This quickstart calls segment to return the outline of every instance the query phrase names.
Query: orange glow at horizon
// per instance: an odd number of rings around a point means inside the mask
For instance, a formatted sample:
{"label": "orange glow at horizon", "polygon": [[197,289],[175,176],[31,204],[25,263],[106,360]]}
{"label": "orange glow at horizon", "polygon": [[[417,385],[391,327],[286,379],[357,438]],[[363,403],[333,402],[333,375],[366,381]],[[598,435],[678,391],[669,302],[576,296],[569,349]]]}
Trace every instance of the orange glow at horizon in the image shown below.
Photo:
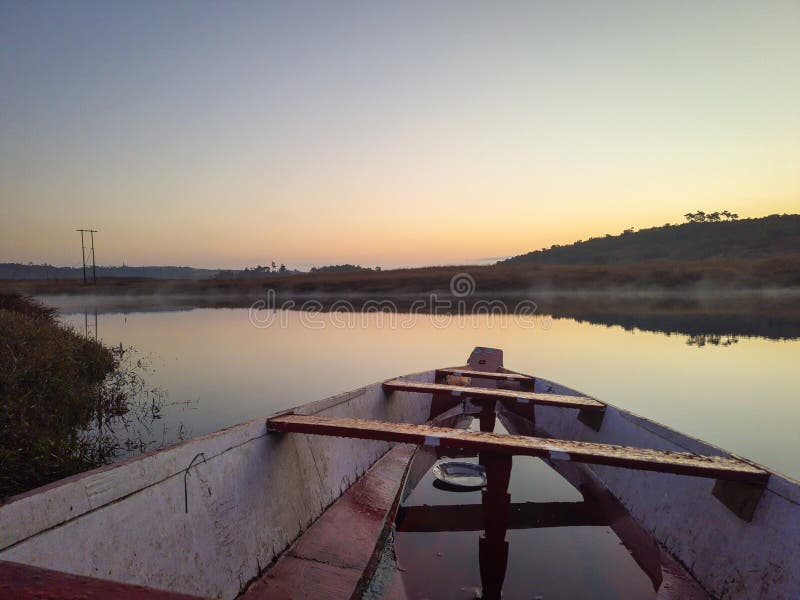
{"label": "orange glow at horizon", "polygon": [[409,6],[322,6],[313,11],[264,5],[161,7],[158,20],[144,4],[98,6],[77,2],[71,8],[16,4],[0,8],[0,261],[80,265],[79,226],[97,229],[97,260],[103,265],[179,265],[238,268],[277,261],[293,267],[352,262],[386,267],[463,263],[513,255],[628,229],[682,222],[686,211],[728,209],[746,218],[800,210],[800,4],[774,5],[640,6],[598,2],[574,6],[531,3],[503,8],[444,3],[421,11]]}

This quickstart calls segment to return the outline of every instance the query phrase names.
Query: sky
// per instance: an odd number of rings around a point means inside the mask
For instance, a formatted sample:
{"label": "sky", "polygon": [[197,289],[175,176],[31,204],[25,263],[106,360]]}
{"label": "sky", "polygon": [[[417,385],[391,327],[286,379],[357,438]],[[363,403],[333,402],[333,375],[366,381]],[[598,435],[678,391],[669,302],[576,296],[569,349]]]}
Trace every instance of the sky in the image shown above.
{"label": "sky", "polygon": [[148,2],[0,1],[0,261],[80,265],[80,227],[95,228],[98,264],[167,264],[235,268],[276,261],[295,267],[346,262],[387,267],[476,262],[609,233],[682,221],[686,211],[727,209],[745,216],[800,212],[800,2],[534,2]]}

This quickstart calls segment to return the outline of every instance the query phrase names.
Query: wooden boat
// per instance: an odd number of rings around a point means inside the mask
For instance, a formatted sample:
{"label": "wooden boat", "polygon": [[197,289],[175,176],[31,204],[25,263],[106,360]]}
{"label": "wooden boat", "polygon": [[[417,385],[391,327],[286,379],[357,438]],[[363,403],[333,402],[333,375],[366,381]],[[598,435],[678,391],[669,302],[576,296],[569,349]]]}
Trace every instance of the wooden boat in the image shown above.
{"label": "wooden boat", "polygon": [[[591,522],[592,516],[578,507],[509,516],[507,485],[512,455],[538,456],[582,490],[592,490],[616,515],[611,526],[649,576],[660,598],[690,597],[795,599],[800,596],[800,484],[768,469],[556,383],[505,369],[501,350],[476,347],[465,366],[423,372],[380,383],[226,429],[163,450],[72,477],[13,498],[0,507],[0,598],[210,597],[215,598],[358,598],[371,586],[402,497],[430,465],[424,457],[448,456],[448,452],[477,453],[490,478],[483,509],[447,507],[431,516],[412,512],[405,523],[424,532],[458,521],[460,527],[485,530],[487,552],[502,553],[505,530],[531,523],[544,527],[568,520]],[[499,596],[504,565],[496,560],[494,566],[481,565],[485,597]],[[501,421],[509,435],[489,433],[494,418]],[[480,419],[481,432],[464,429],[473,418]]]}

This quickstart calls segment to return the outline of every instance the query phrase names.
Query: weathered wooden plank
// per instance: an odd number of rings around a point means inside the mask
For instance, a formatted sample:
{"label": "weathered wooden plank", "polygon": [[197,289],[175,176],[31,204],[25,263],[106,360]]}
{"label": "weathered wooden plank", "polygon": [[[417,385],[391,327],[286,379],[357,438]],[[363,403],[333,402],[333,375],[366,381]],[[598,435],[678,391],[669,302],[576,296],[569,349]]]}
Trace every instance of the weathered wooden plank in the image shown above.
{"label": "weathered wooden plank", "polygon": [[432,426],[390,422],[288,414],[268,420],[268,430],[368,439],[457,448],[482,452],[535,456],[548,459],[617,466],[634,469],[712,478],[764,485],[770,476],[768,472],[736,458],[698,455],[693,453],[666,451],[605,444],[459,430]]}
{"label": "weathered wooden plank", "polygon": [[523,403],[528,403],[588,410],[605,410],[604,404],[592,398],[580,396],[570,396],[554,394],[489,388],[482,388],[429,383],[422,383],[395,379],[383,383],[384,389],[388,391],[404,391],[420,393],[448,393],[454,396],[460,396],[478,399],[497,400],[508,400]]}
{"label": "weathered wooden plank", "polygon": [[466,377],[473,377],[493,380],[522,382],[523,381],[535,381],[535,378],[527,375],[514,373],[492,372],[475,371],[468,368],[445,368],[437,370],[437,373],[443,375],[452,375]]}

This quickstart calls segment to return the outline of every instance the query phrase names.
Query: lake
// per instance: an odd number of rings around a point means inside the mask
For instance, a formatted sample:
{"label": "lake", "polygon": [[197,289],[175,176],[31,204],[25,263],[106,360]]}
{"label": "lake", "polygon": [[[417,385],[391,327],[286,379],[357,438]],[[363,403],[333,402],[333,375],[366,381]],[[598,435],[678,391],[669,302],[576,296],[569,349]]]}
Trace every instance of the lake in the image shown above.
{"label": "lake", "polygon": [[[147,385],[166,391],[167,398],[161,419],[153,425],[152,437],[174,442],[181,429],[191,437],[394,376],[439,367],[462,365],[475,345],[503,348],[507,368],[555,380],[609,403],[620,406],[758,462],[794,478],[800,478],[800,394],[797,387],[800,346],[799,340],[740,335],[734,323],[723,336],[705,336],[697,333],[698,317],[693,317],[690,333],[651,331],[564,318],[538,317],[522,326],[512,316],[460,316],[401,315],[395,324],[378,314],[340,315],[323,312],[314,319],[298,311],[276,311],[269,325],[247,308],[197,308],[83,312],[73,304],[62,306],[61,320],[111,345],[132,346],[152,364],[146,374]],[[45,296],[45,303],[60,305]]]}

